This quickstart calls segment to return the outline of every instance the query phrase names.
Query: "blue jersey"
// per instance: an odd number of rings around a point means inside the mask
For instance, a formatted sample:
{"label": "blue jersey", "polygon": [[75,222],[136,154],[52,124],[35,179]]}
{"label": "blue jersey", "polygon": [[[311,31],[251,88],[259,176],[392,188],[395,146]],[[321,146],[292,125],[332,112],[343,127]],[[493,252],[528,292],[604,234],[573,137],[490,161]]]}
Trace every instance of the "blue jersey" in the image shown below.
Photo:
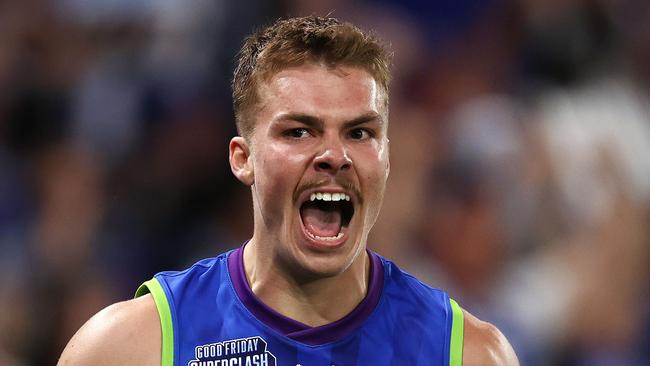
{"label": "blue jersey", "polygon": [[311,327],[284,316],[265,305],[253,293],[246,279],[243,264],[243,247],[216,257],[200,261],[185,271],[160,273],[139,288],[136,297],[151,292],[160,316],[162,329],[162,365],[167,366],[287,366],[442,365],[460,366],[462,362],[463,318],[461,309],[445,292],[429,287],[401,270],[393,263],[368,250],[371,261],[368,293],[362,302],[348,315],[333,323],[317,327]]}

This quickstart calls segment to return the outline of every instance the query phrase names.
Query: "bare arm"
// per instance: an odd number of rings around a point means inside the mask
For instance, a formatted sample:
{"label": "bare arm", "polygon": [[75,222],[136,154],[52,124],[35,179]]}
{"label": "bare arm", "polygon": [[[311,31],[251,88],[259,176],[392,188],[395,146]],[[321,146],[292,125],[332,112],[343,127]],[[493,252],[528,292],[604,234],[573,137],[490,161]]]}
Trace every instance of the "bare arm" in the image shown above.
{"label": "bare arm", "polygon": [[146,295],[136,299],[114,304],[104,309],[91,318],[71,339],[63,352],[58,363],[59,366],[93,365],[97,366],[130,365],[148,365],[157,366],[161,364],[161,333],[159,316],[155,304],[151,295]]}
{"label": "bare arm", "polygon": [[503,334],[494,325],[480,320],[468,312],[463,310],[464,316],[464,339],[463,366],[520,366],[513,348]]}

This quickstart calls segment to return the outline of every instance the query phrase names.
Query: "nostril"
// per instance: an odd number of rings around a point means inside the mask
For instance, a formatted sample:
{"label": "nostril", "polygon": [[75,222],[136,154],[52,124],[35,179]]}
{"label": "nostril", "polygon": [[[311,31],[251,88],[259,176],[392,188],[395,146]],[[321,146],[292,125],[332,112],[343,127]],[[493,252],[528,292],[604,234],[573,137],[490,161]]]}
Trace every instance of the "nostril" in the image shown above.
{"label": "nostril", "polygon": [[329,163],[325,162],[319,162],[317,165],[319,169],[327,170],[331,169],[331,167]]}

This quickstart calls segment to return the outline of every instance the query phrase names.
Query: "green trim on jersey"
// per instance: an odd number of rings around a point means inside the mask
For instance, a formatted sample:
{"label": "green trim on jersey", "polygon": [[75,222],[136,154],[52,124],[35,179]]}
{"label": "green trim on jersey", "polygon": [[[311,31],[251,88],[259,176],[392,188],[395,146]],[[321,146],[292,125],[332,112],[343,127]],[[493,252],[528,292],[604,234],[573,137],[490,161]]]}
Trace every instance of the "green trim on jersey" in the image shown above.
{"label": "green trim on jersey", "polygon": [[449,366],[462,366],[464,334],[464,318],[462,310],[458,304],[451,298],[449,299],[452,311],[452,327],[451,332]]}
{"label": "green trim on jersey", "polygon": [[142,284],[136,291],[135,297],[139,297],[149,293],[152,295],[160,318],[162,334],[162,345],[161,366],[174,366],[174,337],[171,312],[170,309],[165,292],[159,282],[154,278]]}

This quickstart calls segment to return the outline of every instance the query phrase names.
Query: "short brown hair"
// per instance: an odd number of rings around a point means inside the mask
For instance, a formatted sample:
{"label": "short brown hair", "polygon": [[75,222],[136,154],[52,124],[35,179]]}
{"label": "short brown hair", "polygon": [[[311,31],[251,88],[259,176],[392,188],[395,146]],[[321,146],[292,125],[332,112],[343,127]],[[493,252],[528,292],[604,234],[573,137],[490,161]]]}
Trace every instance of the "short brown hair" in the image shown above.
{"label": "short brown hair", "polygon": [[383,44],[374,36],[362,31],[354,25],[329,17],[309,16],[279,20],[269,26],[254,33],[246,39],[239,54],[239,58],[232,82],[234,110],[238,133],[247,138],[254,131],[254,123],[248,111],[257,103],[259,82],[266,80],[284,68],[301,65],[310,62],[322,63],[329,67],[343,65],[363,68],[374,78],[385,95],[385,103],[387,108],[390,77],[391,55]]}

